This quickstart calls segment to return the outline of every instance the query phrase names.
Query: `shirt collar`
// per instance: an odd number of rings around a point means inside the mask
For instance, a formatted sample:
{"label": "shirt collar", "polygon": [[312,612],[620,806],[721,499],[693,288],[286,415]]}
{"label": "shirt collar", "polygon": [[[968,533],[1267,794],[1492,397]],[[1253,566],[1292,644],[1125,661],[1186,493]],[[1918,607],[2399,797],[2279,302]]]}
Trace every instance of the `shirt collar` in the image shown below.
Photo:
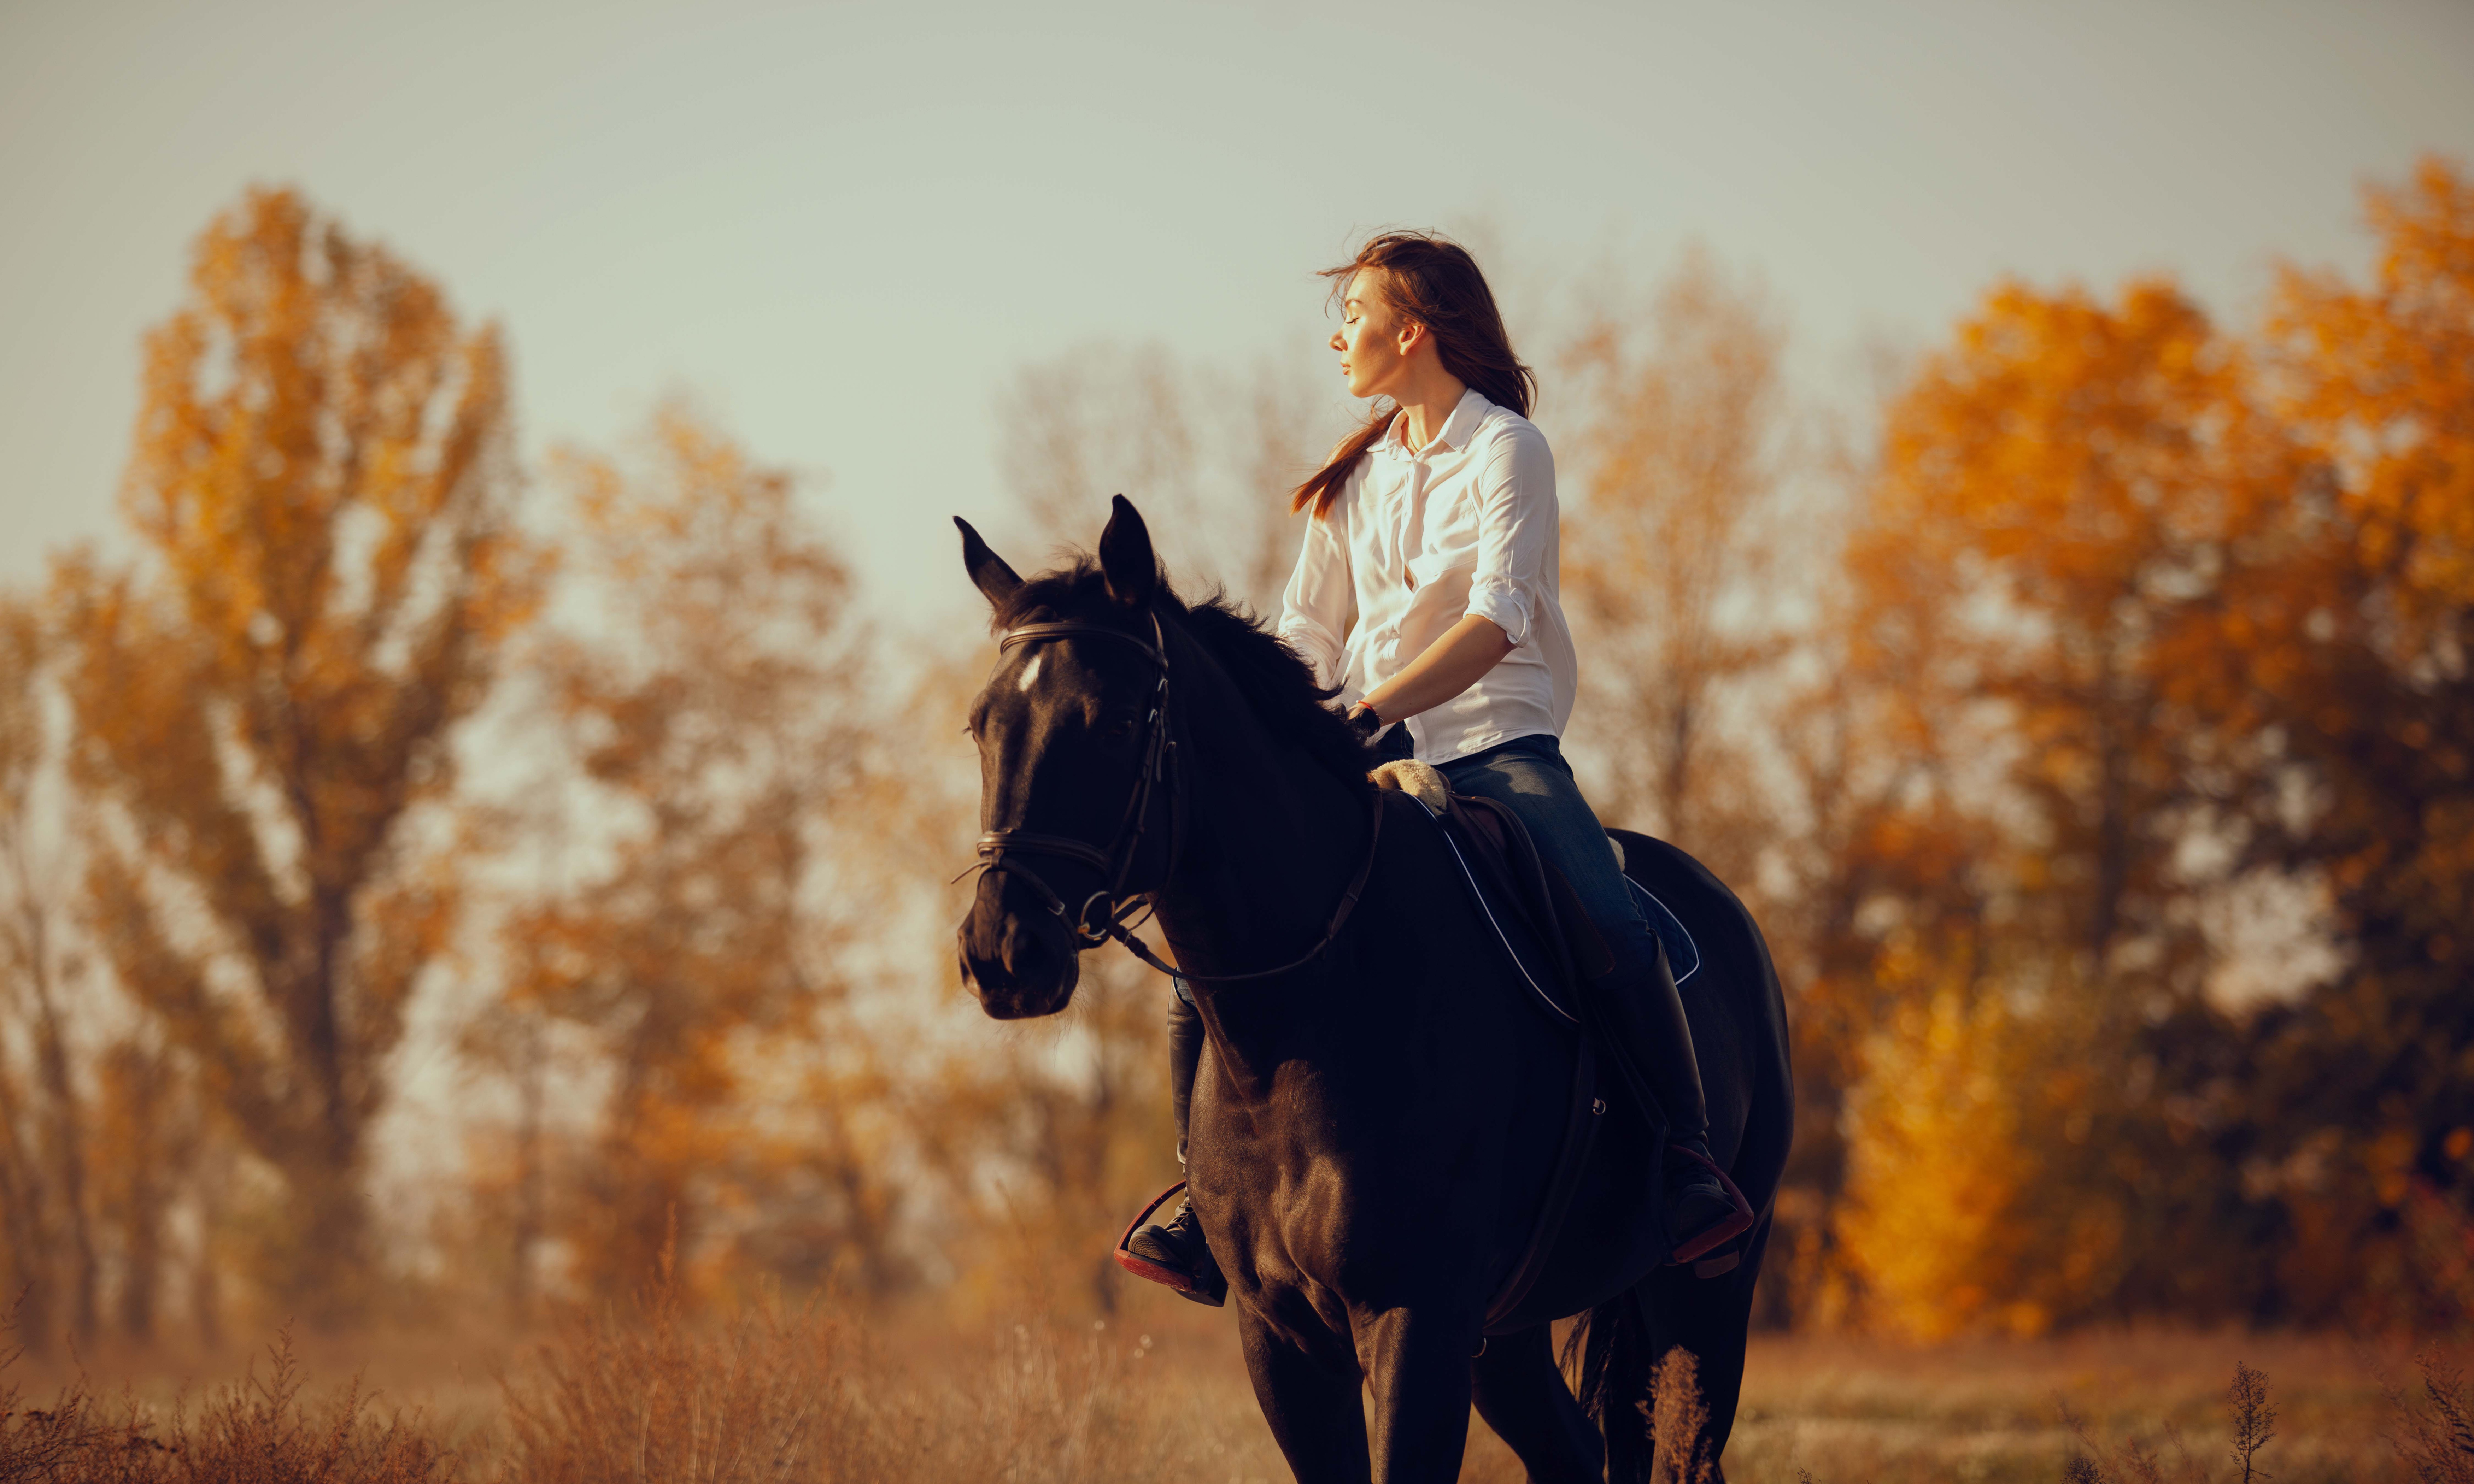
{"label": "shirt collar", "polygon": [[[1454,450],[1466,448],[1478,424],[1493,404],[1474,388],[1467,388],[1445,421],[1437,441],[1442,444]],[[1407,447],[1405,414],[1396,412],[1378,446],[1396,458],[1414,458],[1419,451]]]}

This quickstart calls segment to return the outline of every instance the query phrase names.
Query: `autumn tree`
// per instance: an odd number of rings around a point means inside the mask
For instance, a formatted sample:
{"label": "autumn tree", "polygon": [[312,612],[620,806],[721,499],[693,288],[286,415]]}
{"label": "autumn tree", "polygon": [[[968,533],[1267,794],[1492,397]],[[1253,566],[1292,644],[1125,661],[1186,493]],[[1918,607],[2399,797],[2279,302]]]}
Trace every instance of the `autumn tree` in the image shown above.
{"label": "autumn tree", "polygon": [[2003,835],[1971,784],[1976,735],[1961,728],[1950,698],[1888,682],[1889,676],[1940,674],[1945,648],[1955,637],[1958,585],[1918,570],[1909,582],[1857,593],[1842,581],[1827,586],[1814,629],[1798,638],[1796,660],[1806,672],[1786,687],[1775,738],[1783,778],[1777,836],[1783,879],[1766,897],[1765,927],[1788,993],[1797,1125],[1761,1285],[1762,1317],[1775,1324],[1849,1318],[1841,1204],[1852,1179],[1853,1134],[1883,1132],[1850,1116],[1850,1093],[1861,1095],[1868,1079],[1893,1098],[1902,1095],[1878,1057],[1881,1032],[1919,1029],[1919,1014],[1977,1031],[1961,1005],[1934,1006],[1935,996],[1980,978],[1995,940],[1994,894]]}
{"label": "autumn tree", "polygon": [[867,632],[849,611],[851,575],[828,538],[801,515],[790,475],[759,463],[683,403],[668,403],[628,458],[565,450],[552,461],[569,538],[564,615],[543,638],[532,672],[575,773],[567,881],[510,918],[501,936],[512,973],[508,1001],[585,1031],[608,1083],[607,1098],[562,1232],[581,1284],[621,1294],[645,1281],[671,1234],[701,1282],[730,1268],[815,1283],[839,1269],[866,1288],[890,1288],[901,1275],[871,1094],[882,1076],[869,1042],[837,1017],[849,989],[838,955],[879,894],[845,839],[842,811],[862,793]]}
{"label": "autumn tree", "polygon": [[458,881],[428,850],[424,823],[453,796],[456,727],[489,689],[502,642],[531,608],[534,559],[508,520],[514,486],[503,356],[495,330],[462,328],[438,289],[383,248],[354,238],[290,191],[257,190],[209,227],[195,247],[188,303],[148,337],[143,404],[122,504],[142,555],[125,569],[84,556],[63,562],[57,586],[80,784],[106,807],[87,877],[90,909],[119,982],[199,1068],[231,1128],[283,1181],[287,1195],[262,1274],[278,1294],[323,1323],[349,1315],[371,1252],[363,1185],[369,1127],[387,1097],[384,1061],[402,1034],[406,1003],[456,921]]}
{"label": "autumn tree", "polygon": [[2309,1320],[2373,1313],[2392,1323],[2461,1322],[2464,1296],[2441,1281],[2474,1233],[2474,184],[2458,166],[2431,157],[2403,184],[2367,193],[2381,255],[2367,286],[2326,273],[2286,272],[2267,328],[2268,395],[2299,450],[2292,477],[2245,490],[2219,597],[2202,611],[2182,682],[2207,730],[2244,862],[2318,885],[2330,900],[2344,967],[2298,1003],[2268,1007],[2245,1046],[2253,1070],[2237,1120],[2257,1136],[2245,1158],[2286,1210],[2280,1276],[2283,1312]]}
{"label": "autumn tree", "polygon": [[1563,583],[1589,658],[1575,722],[1584,744],[1605,756],[1600,812],[1677,841],[1735,882],[1747,882],[1763,826],[1757,818],[1749,681],[1784,653],[1783,618],[1792,608],[1775,585],[1798,567],[1783,496],[1794,432],[1780,363],[1785,331],[1755,285],[1731,279],[1704,249],[1689,249],[1645,305],[1616,292],[1601,296],[1564,358],[1579,426],[1562,464],[1567,485]]}
{"label": "autumn tree", "polygon": [[[2161,1257],[2213,1189],[2159,1182],[2160,1165],[2193,1160],[2152,1149],[2163,1094],[2147,1025],[2199,1000],[2208,965],[2181,853],[2199,824],[2191,714],[2173,696],[2188,603],[2212,584],[2232,483],[2249,478],[2277,444],[2247,397],[2244,358],[2171,284],[2143,280],[2107,304],[2084,293],[1999,286],[1891,407],[1866,518],[1848,552],[1850,662],[1881,698],[1885,745],[1946,760],[1915,803],[1951,800],[1970,818],[1977,902],[1973,931],[1935,953],[1918,924],[1947,919],[1947,893],[1910,874],[1921,894],[1880,899],[1870,977],[1927,987],[1877,1039],[1863,1073],[1878,1128],[1859,1139],[1842,1236],[1900,1326],[1928,1335],[2000,1312],[2027,1329],[2116,1302],[2137,1260]],[[1986,1222],[1901,1222],[1954,1180]],[[1975,1106],[1986,1068],[2004,1065],[2001,1118]],[[2002,1197],[1992,1168],[2037,1172]],[[2095,1083],[2082,1074],[2092,1061],[2123,1066],[2129,1074]],[[1943,1144],[1915,1132],[1935,1115]],[[1929,1114],[1930,1087],[1950,1096]]]}

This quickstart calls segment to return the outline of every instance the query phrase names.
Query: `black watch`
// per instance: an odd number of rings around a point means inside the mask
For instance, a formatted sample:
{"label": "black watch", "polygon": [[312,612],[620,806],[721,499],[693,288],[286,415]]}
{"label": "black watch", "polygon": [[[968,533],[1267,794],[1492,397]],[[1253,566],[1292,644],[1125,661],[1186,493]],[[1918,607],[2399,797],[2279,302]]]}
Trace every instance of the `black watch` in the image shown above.
{"label": "black watch", "polygon": [[1370,744],[1388,725],[1374,707],[1361,700],[1349,708],[1346,716],[1347,724],[1362,743]]}

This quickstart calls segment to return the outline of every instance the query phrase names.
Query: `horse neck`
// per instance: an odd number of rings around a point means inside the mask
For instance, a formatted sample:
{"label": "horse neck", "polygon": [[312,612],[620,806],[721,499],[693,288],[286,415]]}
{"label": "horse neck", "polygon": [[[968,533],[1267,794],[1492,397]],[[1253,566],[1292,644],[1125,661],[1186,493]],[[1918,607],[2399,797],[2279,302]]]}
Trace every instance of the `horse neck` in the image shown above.
{"label": "horse neck", "polygon": [[[1156,899],[1156,915],[1182,967],[1201,974],[1253,972],[1302,955],[1320,939],[1370,846],[1370,813],[1365,799],[1302,750],[1281,740],[1266,728],[1229,677],[1190,636],[1179,634],[1180,750],[1187,796],[1186,834],[1177,866]],[[1234,1071],[1273,1052],[1264,1040],[1283,1027],[1256,1021],[1248,1009],[1286,1000],[1282,981],[1321,971],[1317,963],[1287,974],[1228,985],[1225,993],[1206,980],[1194,983],[1198,1003]]]}

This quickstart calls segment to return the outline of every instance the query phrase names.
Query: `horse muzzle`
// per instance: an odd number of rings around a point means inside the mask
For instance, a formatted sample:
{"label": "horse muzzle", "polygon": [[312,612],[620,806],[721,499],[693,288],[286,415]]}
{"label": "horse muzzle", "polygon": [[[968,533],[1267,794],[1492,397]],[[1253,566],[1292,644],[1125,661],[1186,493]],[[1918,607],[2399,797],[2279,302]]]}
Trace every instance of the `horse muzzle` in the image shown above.
{"label": "horse muzzle", "polygon": [[958,930],[958,960],[963,977],[991,1017],[1007,1020],[1058,1014],[1069,1003],[1079,979],[1079,954],[1066,925],[1045,907],[1015,901],[1004,876],[983,875],[970,914]]}

